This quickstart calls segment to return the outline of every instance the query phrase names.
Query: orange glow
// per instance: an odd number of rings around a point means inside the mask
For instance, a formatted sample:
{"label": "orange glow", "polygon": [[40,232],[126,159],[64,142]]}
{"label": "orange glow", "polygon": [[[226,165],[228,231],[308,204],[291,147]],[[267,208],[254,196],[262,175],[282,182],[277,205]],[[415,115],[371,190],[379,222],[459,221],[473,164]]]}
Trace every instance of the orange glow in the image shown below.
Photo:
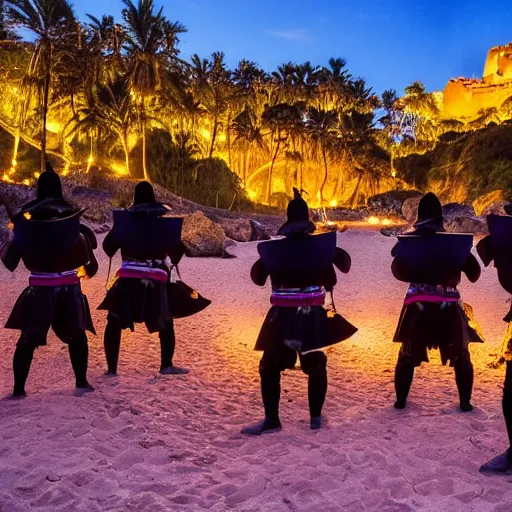
{"label": "orange glow", "polygon": [[24,184],[22,185],[30,186],[30,180],[26,179],[24,179],[22,183]]}
{"label": "orange glow", "polygon": [[257,197],[257,193],[255,191],[251,190],[247,190],[248,197],[252,200],[253,200]]}
{"label": "orange glow", "polygon": [[31,214],[29,212],[25,212],[23,215],[25,219],[30,220],[31,218]]}
{"label": "orange glow", "polygon": [[34,176],[37,180],[40,176],[40,172],[36,172],[38,171],[34,172]]}
{"label": "orange glow", "polygon": [[129,174],[127,170],[125,165],[116,162],[112,162],[110,165],[111,170],[116,174],[120,176],[127,175]]}
{"label": "orange glow", "polygon": [[391,173],[391,175],[394,179],[395,178],[397,173],[396,174],[396,170],[393,169]]}
{"label": "orange glow", "polygon": [[380,224],[380,220],[379,218],[375,216],[370,216],[372,217],[369,217],[367,222],[372,225],[376,225]]}
{"label": "orange glow", "polygon": [[337,201],[333,199],[333,200],[330,201],[329,206],[333,208],[337,206],[338,204],[338,202]]}
{"label": "orange glow", "polygon": [[392,224],[392,221],[389,219],[384,219],[382,222],[383,225],[387,226]]}

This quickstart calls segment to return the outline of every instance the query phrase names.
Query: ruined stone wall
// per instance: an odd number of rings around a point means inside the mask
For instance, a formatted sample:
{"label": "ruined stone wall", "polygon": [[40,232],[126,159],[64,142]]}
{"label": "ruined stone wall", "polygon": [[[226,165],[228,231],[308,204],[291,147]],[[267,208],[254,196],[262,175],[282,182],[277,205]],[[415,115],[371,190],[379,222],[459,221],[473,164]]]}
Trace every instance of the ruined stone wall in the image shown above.
{"label": "ruined stone wall", "polygon": [[500,108],[503,102],[512,96],[512,42],[508,45],[491,48],[488,53],[483,72],[483,80],[459,79],[453,79],[449,81],[444,90],[443,104],[444,114],[448,117],[463,119],[469,119],[476,118],[483,109]]}

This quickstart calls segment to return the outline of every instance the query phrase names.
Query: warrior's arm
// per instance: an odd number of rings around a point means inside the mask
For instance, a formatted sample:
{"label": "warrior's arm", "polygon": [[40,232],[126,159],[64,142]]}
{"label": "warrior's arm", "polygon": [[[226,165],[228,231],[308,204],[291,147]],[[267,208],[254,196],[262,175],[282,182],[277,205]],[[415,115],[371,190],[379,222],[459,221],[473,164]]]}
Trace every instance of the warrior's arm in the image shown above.
{"label": "warrior's arm", "polygon": [[340,248],[336,247],[334,256],[333,263],[340,271],[344,273],[348,273],[351,267],[351,258],[349,254],[344,250]]}
{"label": "warrior's arm", "polygon": [[251,278],[253,282],[257,285],[261,286],[265,285],[265,283],[269,275],[269,271],[265,266],[261,259],[258,259],[254,264],[251,269]]}
{"label": "warrior's arm", "polygon": [[103,242],[102,246],[105,253],[109,258],[113,257],[116,252],[120,249],[120,245],[113,235],[112,229],[106,236]]}
{"label": "warrior's arm", "polygon": [[494,258],[492,243],[492,235],[488,235],[479,241],[476,247],[477,252],[485,266],[487,267],[491,262]]}
{"label": "warrior's arm", "polygon": [[172,264],[175,265],[179,264],[184,254],[186,249],[182,241],[180,243],[176,245],[170,250],[168,255],[170,259]]}
{"label": "warrior's arm", "polygon": [[91,278],[95,276],[98,270],[98,263],[94,253],[94,249],[97,249],[98,246],[96,237],[93,231],[88,227],[82,224],[80,226],[80,230],[86,241],[88,250],[89,261],[84,267],[85,272],[87,277]]}
{"label": "warrior's arm", "polygon": [[21,255],[16,245],[13,241],[9,241],[4,243],[0,250],[0,258],[5,267],[10,271],[14,272],[18,266],[21,259]]}
{"label": "warrior's arm", "polygon": [[473,283],[477,281],[481,274],[481,269],[480,265],[475,257],[471,253],[466,261],[462,270],[466,275],[469,280]]}

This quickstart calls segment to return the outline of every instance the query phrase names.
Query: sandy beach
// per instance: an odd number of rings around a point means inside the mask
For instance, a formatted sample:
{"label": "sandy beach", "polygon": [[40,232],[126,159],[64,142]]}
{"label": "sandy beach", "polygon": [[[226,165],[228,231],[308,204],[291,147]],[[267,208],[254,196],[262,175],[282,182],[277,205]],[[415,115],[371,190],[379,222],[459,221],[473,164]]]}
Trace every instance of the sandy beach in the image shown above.
{"label": "sandy beach", "polygon": [[[328,422],[326,429],[309,431],[306,378],[300,370],[286,372],[282,378],[281,433],[251,438],[238,433],[243,426],[262,418],[258,371],[259,355],[252,348],[268,305],[269,287],[259,288],[250,283],[249,270],[256,257],[256,243],[240,244],[234,249],[237,259],[185,259],[180,267],[183,279],[214,302],[200,315],[176,322],[177,348],[174,364],[191,369],[188,376],[159,376],[158,336],[149,336],[142,327],[123,336],[118,378],[105,377],[102,339],[106,315],[94,310],[103,297],[108,261],[99,251],[101,270],[96,278],[84,283],[99,336],[90,336],[89,379],[97,390],[80,398],[73,396],[74,382],[66,347],[51,334],[47,346],[37,351],[27,385],[28,398],[21,401],[0,400],[0,512],[39,510],[58,512],[211,510],[216,511],[377,511],[381,512],[432,511],[512,511],[512,476],[489,477],[478,472],[479,465],[506,448],[506,434],[500,408],[503,368],[494,371],[486,366],[499,347],[506,328],[507,294],[499,286],[494,268],[485,269],[479,282],[472,286],[465,278],[461,287],[464,300],[472,305],[486,336],[487,344],[470,346],[475,369],[474,412],[460,413],[453,369],[441,366],[437,352],[416,373],[407,410],[394,410],[393,372],[399,346],[391,342],[406,286],[394,280],[389,270],[393,240],[373,231],[350,230],[339,235],[339,245],[349,251],[354,262],[349,276],[340,275],[335,297],[338,310],[360,329],[354,337],[328,351],[329,388],[324,412]],[[12,274],[1,267],[0,323],[4,324],[17,296],[28,280],[24,267]],[[12,386],[11,362],[17,336],[15,331],[1,330],[0,396],[7,396]]]}

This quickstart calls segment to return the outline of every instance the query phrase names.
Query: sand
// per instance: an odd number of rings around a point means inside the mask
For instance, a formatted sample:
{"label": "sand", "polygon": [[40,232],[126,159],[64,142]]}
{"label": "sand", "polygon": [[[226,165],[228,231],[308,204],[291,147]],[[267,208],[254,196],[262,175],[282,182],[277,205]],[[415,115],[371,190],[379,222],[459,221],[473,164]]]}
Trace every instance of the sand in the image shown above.
{"label": "sand", "polygon": [[[393,371],[399,346],[391,342],[406,285],[393,280],[389,270],[392,240],[372,231],[350,231],[339,235],[339,244],[351,253],[354,265],[349,276],[340,276],[335,296],[338,309],[360,329],[356,336],[328,351],[329,390],[324,411],[328,422],[326,429],[309,431],[305,375],[296,370],[283,374],[281,412],[283,432],[254,438],[240,435],[240,428],[262,417],[258,372],[259,354],[251,350],[268,305],[269,288],[254,287],[247,275],[256,255],[256,244],[241,244],[235,249],[238,259],[188,259],[180,266],[184,280],[214,301],[210,308],[195,317],[176,322],[177,348],[175,363],[192,371],[186,376],[158,376],[158,338],[139,329],[123,337],[118,378],[103,377],[105,367],[101,337],[90,337],[90,379],[97,391],[80,398],[73,396],[73,378],[65,346],[50,334],[48,346],[38,349],[27,385],[28,398],[21,401],[0,400],[0,511],[9,512],[34,510],[63,511],[173,511],[177,510],[248,511],[480,511],[512,511],[512,477],[480,475],[478,466],[506,447],[506,433],[499,406],[504,369],[492,370],[486,366],[505,332],[506,293],[499,287],[494,268],[486,269],[476,286],[464,281],[461,287],[464,299],[472,305],[487,337],[487,344],[470,346],[475,368],[474,413],[460,413],[452,369],[442,366],[436,353],[416,372],[407,410],[394,410]],[[1,269],[0,322],[4,322],[28,277],[23,268],[12,275]],[[0,396],[7,396],[12,386],[11,363],[17,332],[2,329],[0,336],[3,355],[0,361]],[[83,284],[93,309],[103,297],[107,263],[102,256],[100,275]],[[104,312],[92,312],[100,336],[105,326]]]}

